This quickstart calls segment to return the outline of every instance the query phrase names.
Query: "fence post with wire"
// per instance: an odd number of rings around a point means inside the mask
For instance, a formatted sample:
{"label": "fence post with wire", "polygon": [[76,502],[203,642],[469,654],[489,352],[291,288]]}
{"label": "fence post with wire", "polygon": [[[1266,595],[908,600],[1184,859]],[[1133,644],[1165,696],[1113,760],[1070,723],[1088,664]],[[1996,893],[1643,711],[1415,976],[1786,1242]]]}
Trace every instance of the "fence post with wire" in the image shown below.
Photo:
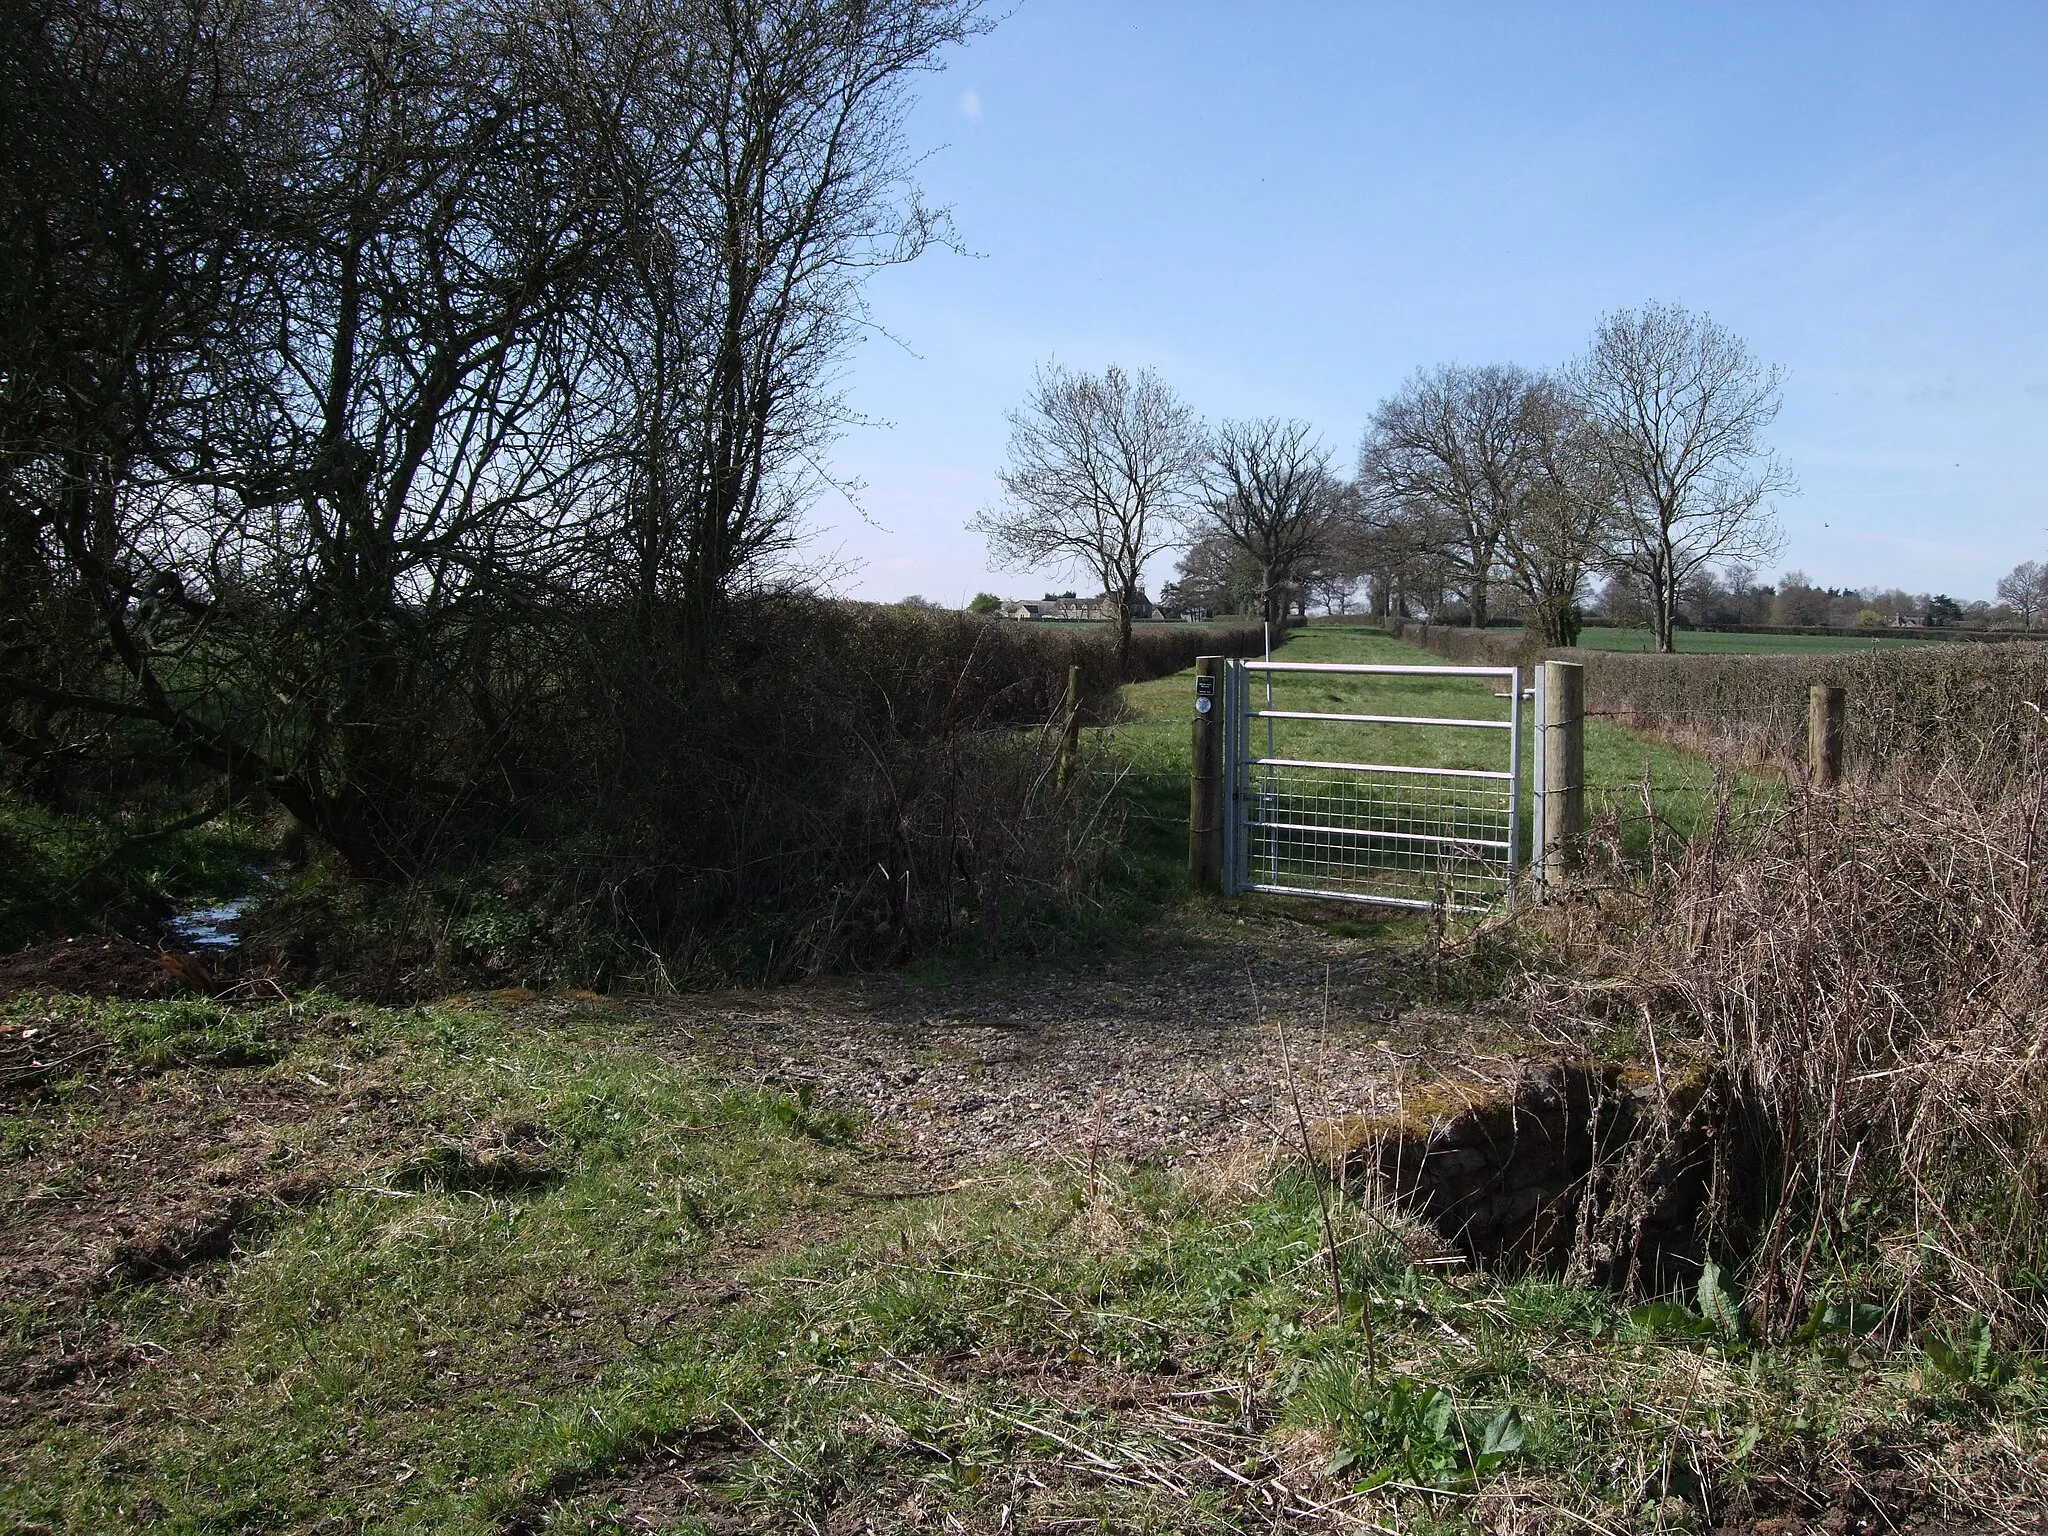
{"label": "fence post with wire", "polygon": [[1584,829],[1584,666],[1578,663],[1546,660],[1539,666],[1535,705],[1538,727],[1536,789],[1539,848],[1534,862],[1540,893],[1564,881],[1577,862]]}

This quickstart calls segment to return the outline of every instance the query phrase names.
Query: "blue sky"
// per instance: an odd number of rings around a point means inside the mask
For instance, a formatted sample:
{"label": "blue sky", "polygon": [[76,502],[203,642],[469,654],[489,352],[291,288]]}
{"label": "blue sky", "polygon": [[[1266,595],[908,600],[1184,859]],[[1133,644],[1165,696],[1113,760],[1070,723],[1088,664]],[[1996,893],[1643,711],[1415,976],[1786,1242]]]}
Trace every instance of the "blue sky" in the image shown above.
{"label": "blue sky", "polygon": [[1007,423],[1039,364],[1154,366],[1206,417],[1279,414],[1313,421],[1348,471],[1369,412],[1417,366],[1444,362],[1560,365],[1581,349],[1602,311],[1664,298],[1711,314],[1788,372],[1773,441],[1802,488],[1779,504],[1786,568],[1828,583],[1984,596],[2013,564],[2048,552],[2048,4],[1168,4],[1025,0],[922,88],[907,127],[928,199],[951,206],[968,257],[941,251],[879,276],[868,292],[878,330],[848,359],[847,403],[871,420],[837,445],[834,472],[864,484],[860,515],[837,496],[819,505],[813,555],[850,561],[847,595],[961,602],[978,590],[1036,596],[1057,574],[994,573],[965,520],[996,497]]}

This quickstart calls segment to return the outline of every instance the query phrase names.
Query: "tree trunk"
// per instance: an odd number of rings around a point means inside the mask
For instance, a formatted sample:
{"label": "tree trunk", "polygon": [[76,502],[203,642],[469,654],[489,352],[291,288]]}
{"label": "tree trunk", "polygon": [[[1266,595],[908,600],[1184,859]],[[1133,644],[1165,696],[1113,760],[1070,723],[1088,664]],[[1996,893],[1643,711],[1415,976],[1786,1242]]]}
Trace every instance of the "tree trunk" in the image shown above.
{"label": "tree trunk", "polygon": [[1543,604],[1538,610],[1538,620],[1543,643],[1546,648],[1567,648],[1577,645],[1578,630],[1576,605],[1569,602],[1560,603],[1553,601]]}

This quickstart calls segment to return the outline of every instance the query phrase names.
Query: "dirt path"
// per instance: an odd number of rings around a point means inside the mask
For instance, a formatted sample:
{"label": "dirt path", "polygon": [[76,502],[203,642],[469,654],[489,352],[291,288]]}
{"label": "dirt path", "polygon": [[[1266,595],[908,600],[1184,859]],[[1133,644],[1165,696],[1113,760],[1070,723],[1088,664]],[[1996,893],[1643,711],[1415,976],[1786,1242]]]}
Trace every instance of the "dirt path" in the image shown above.
{"label": "dirt path", "polygon": [[[1306,1116],[1391,1106],[1403,1080],[1471,1057],[1472,1021],[1411,1004],[1414,960],[1380,942],[1340,939],[1293,922],[1270,919],[1100,962],[968,976],[932,985],[895,975],[769,991],[612,1001],[652,1032],[631,1042],[714,1081],[771,1087],[855,1117],[864,1138],[901,1161],[889,1181],[912,1193],[988,1165],[1017,1162],[1085,1170],[1259,1153],[1296,1135],[1286,1051]],[[20,1326],[0,1361],[0,1430],[93,1393],[137,1364],[136,1346],[97,1298],[126,1285],[205,1289],[221,1265],[336,1187],[381,1181],[452,1131],[423,1121],[418,1087],[401,1086],[404,1052],[361,1055],[346,1011],[303,1022],[276,1041],[289,1062],[145,1072],[124,1064],[112,1044],[53,1005],[28,1004],[0,1034],[7,1107],[35,1129],[0,1164],[0,1302]],[[588,1001],[503,993],[474,1002],[547,1032]],[[87,1080],[60,1103],[40,1097],[55,1062],[85,1063]]]}
{"label": "dirt path", "polygon": [[753,1078],[873,1120],[922,1161],[940,1169],[1006,1159],[1085,1164],[1091,1155],[1127,1164],[1167,1163],[1295,1136],[1287,1061],[1291,1057],[1303,1110],[1309,1117],[1390,1105],[1402,1080],[1479,1055],[1493,1030],[1449,1011],[1409,1005],[1415,962],[1394,949],[1284,922],[1199,944],[1164,944],[1151,953],[1057,971],[1038,971],[922,986],[891,977],[862,984],[634,1002],[634,1009],[671,1032],[665,1048],[718,1074]]}

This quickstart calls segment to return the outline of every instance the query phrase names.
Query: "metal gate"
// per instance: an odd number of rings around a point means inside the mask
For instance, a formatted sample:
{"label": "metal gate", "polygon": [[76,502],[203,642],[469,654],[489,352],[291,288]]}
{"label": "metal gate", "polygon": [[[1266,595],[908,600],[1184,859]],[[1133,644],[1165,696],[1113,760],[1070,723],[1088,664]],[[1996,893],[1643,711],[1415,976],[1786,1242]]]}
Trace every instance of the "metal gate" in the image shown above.
{"label": "metal gate", "polygon": [[[1225,666],[1223,690],[1223,884],[1227,894],[1251,891],[1466,912],[1514,902],[1521,839],[1522,679],[1521,668],[1300,663],[1232,659]],[[1289,674],[1346,674],[1365,680],[1472,678],[1507,685],[1504,718],[1276,708],[1273,683]],[[1440,766],[1372,759],[1428,755],[1399,751],[1404,732],[1472,732],[1474,750],[1458,753],[1474,766]],[[1325,747],[1334,738],[1347,748],[1310,754],[1279,745],[1280,732],[1295,734],[1312,722]],[[1262,697],[1252,696],[1257,673]]]}

